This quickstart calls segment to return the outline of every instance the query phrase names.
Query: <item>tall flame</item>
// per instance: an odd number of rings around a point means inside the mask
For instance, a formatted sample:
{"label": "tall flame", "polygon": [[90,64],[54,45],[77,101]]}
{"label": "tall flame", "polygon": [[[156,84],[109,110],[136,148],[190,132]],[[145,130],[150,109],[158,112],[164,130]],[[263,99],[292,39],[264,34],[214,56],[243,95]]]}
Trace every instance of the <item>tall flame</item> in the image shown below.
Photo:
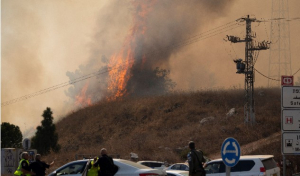
{"label": "tall flame", "polygon": [[[137,48],[142,46],[138,46],[138,42],[143,41],[146,30],[146,21],[145,19],[147,15],[151,11],[152,7],[156,0],[150,0],[140,1],[138,0],[133,2],[133,4],[137,10],[133,20],[133,26],[130,31],[124,42],[123,46],[121,50],[118,54],[111,56],[108,66],[110,68],[109,73],[110,81],[108,85],[108,89],[113,95],[108,99],[115,99],[119,97],[125,96],[127,93],[126,87],[127,83],[131,76],[130,70],[135,63],[136,59],[142,59],[144,64],[144,60],[146,59],[145,54],[141,48]],[[142,58],[137,58],[137,49],[142,53]]]}
{"label": "tall flame", "polygon": [[86,90],[87,92],[89,82],[86,82],[86,83],[82,89],[81,90],[80,94],[75,97],[76,101],[75,102],[76,105],[80,105],[84,106],[88,105],[88,106],[92,105],[91,98],[92,97],[87,97],[86,94]]}

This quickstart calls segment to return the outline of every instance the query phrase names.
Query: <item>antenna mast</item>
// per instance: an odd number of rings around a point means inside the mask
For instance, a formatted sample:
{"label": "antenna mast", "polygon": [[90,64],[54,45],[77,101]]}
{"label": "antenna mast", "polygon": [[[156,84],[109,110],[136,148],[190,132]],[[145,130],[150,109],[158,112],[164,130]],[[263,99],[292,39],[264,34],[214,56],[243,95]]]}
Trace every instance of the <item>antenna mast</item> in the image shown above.
{"label": "antenna mast", "polygon": [[[271,19],[279,19],[277,20],[272,20],[271,25],[270,40],[272,41],[272,45],[270,49],[269,60],[269,68],[268,77],[273,79],[268,81],[268,87],[280,86],[280,79],[281,75],[292,75],[291,63],[290,40],[290,30],[289,23],[285,19],[285,18],[289,19],[289,15],[288,0],[272,0],[272,12]],[[277,82],[271,80],[278,80]]]}

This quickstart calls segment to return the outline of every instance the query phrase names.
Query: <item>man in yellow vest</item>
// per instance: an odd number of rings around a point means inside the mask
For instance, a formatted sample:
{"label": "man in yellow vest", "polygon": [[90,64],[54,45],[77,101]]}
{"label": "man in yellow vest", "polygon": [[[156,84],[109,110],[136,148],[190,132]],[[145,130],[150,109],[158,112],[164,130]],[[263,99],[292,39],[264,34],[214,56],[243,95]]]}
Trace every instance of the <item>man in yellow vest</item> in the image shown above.
{"label": "man in yellow vest", "polygon": [[89,170],[88,171],[87,176],[98,176],[98,171],[100,170],[100,166],[96,167],[98,166],[94,166],[94,164],[98,158],[96,157],[91,161],[91,165]]}
{"label": "man in yellow vest", "polygon": [[30,168],[28,158],[29,160],[29,156],[27,152],[23,152],[21,156],[22,156],[22,158],[19,163],[19,165],[17,169],[14,173],[14,175],[21,176],[28,176],[35,175],[35,174],[33,171],[32,173]]}

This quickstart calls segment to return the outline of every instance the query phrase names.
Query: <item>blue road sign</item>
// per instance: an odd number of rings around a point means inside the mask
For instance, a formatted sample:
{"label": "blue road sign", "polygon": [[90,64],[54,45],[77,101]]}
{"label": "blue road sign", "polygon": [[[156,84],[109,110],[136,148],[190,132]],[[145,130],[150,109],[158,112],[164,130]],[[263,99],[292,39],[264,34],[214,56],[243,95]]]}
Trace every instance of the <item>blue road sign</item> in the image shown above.
{"label": "blue road sign", "polygon": [[240,152],[241,154],[239,143],[233,138],[227,138],[223,143],[221,149],[221,153],[222,159],[225,165],[229,167],[231,167],[235,166],[238,162],[240,158]]}

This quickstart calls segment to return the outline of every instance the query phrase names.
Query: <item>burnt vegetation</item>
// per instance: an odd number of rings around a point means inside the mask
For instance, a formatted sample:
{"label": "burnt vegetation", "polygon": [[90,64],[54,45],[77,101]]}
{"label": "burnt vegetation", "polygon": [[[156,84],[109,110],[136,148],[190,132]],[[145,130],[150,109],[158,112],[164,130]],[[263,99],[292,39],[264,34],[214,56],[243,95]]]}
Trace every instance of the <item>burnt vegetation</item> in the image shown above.
{"label": "burnt vegetation", "polygon": [[[113,101],[101,101],[93,105],[72,113],[56,123],[57,132],[59,136],[58,144],[62,147],[59,153],[52,153],[44,158],[49,160],[56,157],[56,163],[54,169],[70,161],[74,160],[76,155],[84,154],[92,157],[99,154],[101,148],[106,147],[111,155],[118,155],[122,158],[126,159],[130,159],[130,152],[138,153],[139,160],[152,160],[167,161],[168,163],[183,162],[186,160],[187,148],[188,141],[193,140],[196,144],[196,148],[201,148],[206,156],[211,159],[220,158],[220,152],[223,141],[228,137],[232,137],[238,140],[241,147],[254,143],[252,147],[247,147],[246,150],[242,150],[242,155],[251,154],[273,154],[278,162],[282,159],[280,134],[281,128],[281,93],[279,88],[270,89],[264,88],[258,88],[255,92],[256,125],[244,124],[244,89],[233,89],[227,90],[203,90],[191,93],[181,92],[174,92],[168,95],[137,98],[126,98]],[[294,166],[298,162],[300,157],[288,156],[286,157],[291,160]],[[264,142],[253,143],[260,140]],[[277,136],[269,138],[275,134]],[[234,112],[231,108],[235,108]]]}

